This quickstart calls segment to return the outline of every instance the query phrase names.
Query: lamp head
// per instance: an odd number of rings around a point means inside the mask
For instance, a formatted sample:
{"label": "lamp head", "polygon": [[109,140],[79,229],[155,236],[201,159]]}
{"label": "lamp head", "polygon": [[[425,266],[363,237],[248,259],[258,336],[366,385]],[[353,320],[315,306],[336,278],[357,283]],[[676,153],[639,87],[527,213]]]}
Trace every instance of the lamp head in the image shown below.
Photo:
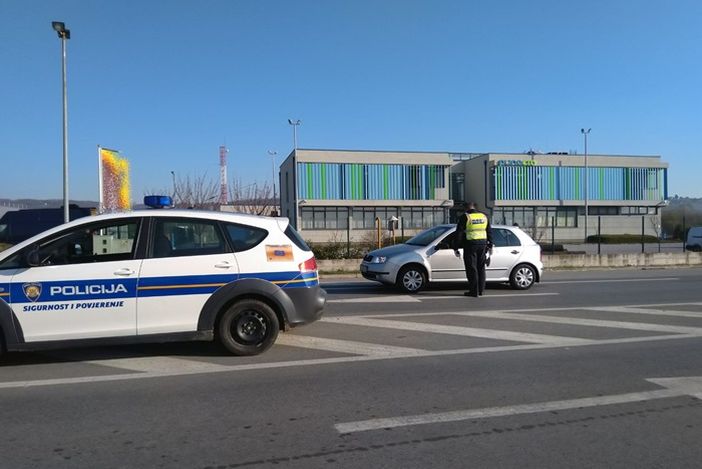
{"label": "lamp head", "polygon": [[66,29],[65,24],[64,22],[54,21],[52,23],[52,27],[57,33],[60,39],[61,38],[70,39],[70,30]]}

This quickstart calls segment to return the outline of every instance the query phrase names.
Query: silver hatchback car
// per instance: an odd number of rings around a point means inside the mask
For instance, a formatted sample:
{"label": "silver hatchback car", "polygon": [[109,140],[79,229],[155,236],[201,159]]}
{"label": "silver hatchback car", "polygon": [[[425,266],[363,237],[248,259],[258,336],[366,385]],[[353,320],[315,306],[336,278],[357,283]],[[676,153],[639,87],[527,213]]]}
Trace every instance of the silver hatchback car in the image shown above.
{"label": "silver hatchback car", "polygon": [[[374,250],[364,257],[359,270],[364,278],[377,281],[389,285],[395,285],[406,292],[415,293],[423,289],[431,282],[467,282],[462,256],[462,249],[459,250],[460,257],[456,256],[453,247],[456,225],[446,224],[427,229],[405,243]],[[543,269],[540,246],[528,235],[518,227],[495,225],[491,227],[493,248],[486,271],[486,281],[496,283],[509,283],[513,288],[524,290],[529,288],[536,282],[540,281]]]}

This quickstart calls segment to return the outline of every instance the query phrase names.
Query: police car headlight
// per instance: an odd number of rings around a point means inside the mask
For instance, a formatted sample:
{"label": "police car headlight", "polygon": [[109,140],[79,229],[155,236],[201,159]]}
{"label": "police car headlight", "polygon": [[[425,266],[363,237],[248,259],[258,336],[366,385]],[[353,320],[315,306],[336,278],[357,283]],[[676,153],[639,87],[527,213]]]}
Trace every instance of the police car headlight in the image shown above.
{"label": "police car headlight", "polygon": [[383,264],[386,262],[387,258],[386,256],[374,256],[372,260],[371,261],[372,264]]}

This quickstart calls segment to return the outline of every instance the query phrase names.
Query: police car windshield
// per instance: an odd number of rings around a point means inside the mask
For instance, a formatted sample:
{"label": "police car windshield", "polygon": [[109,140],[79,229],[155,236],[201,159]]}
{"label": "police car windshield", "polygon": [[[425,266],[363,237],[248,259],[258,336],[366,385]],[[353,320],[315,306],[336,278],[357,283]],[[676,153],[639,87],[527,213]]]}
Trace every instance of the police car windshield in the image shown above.
{"label": "police car windshield", "polygon": [[411,245],[422,246],[427,246],[435,240],[440,236],[450,229],[450,227],[444,226],[439,226],[431,228],[420,233],[414,237],[408,240],[405,244]]}

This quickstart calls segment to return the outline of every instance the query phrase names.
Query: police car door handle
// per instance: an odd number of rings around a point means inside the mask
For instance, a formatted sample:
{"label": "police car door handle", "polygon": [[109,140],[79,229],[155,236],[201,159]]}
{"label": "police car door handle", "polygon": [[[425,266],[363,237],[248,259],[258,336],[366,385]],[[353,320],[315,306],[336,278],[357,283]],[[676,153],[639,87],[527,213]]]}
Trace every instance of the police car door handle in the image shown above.
{"label": "police car door handle", "polygon": [[116,275],[123,276],[129,276],[135,274],[135,271],[131,269],[127,268],[121,268],[123,269],[119,269],[113,273]]}
{"label": "police car door handle", "polygon": [[216,269],[217,268],[228,269],[232,267],[232,265],[231,263],[227,261],[225,261],[215,264]]}

